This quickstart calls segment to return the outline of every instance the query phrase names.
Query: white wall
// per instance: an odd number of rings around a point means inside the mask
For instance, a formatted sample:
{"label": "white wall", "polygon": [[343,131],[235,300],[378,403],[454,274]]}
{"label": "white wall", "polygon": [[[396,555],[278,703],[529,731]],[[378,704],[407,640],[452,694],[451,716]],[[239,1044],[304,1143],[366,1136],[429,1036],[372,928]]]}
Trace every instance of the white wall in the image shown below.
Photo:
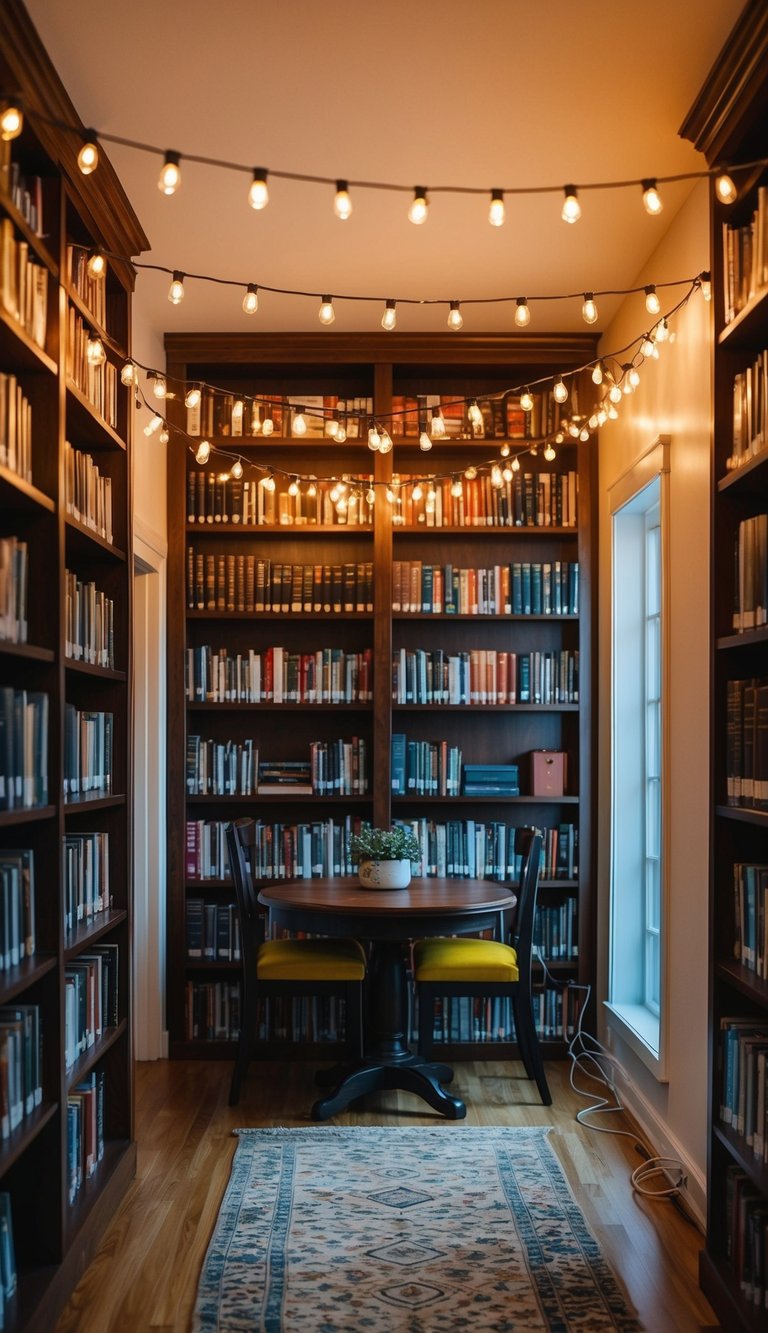
{"label": "white wall", "polygon": [[[670,718],[669,883],[668,1083],[659,1083],[618,1036],[607,1037],[632,1081],[623,1091],[624,1100],[657,1151],[681,1157],[689,1177],[690,1202],[702,1216],[705,1193],[707,1074],[708,748],[709,515],[709,464],[711,432],[710,308],[697,292],[671,323],[676,339],[660,348],[660,360],[646,363],[638,390],[621,403],[618,420],[601,429],[599,448],[599,572],[598,807],[599,997],[606,998],[610,828],[611,537],[608,488],[661,434],[670,436]],[[708,206],[706,184],[697,185],[638,280],[638,284],[693,277],[709,266]],[[642,294],[628,297],[600,343],[605,354],[625,345],[650,325]],[[677,298],[674,290],[661,294],[662,310],[668,310]]]}

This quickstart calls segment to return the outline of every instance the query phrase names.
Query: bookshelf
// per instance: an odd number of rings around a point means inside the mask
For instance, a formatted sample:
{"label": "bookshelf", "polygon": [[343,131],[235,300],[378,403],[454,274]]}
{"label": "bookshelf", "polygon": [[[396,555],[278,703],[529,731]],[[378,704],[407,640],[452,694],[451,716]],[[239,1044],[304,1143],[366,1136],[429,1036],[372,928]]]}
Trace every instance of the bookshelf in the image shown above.
{"label": "bookshelf", "polygon": [[[449,419],[451,398],[488,395],[541,374],[583,366],[597,351],[588,334],[538,337],[363,335],[166,335],[167,375],[188,384],[205,382],[237,395],[282,401],[273,435],[233,437],[227,415],[201,421],[201,436],[213,445],[209,462],[198,467],[189,439],[172,431],[169,449],[169,798],[168,1013],[172,1056],[232,1057],[234,1046],[222,1033],[211,1041],[189,1026],[189,997],[199,981],[232,985],[232,961],[187,956],[187,903],[191,899],[225,911],[233,893],[224,874],[221,829],[227,819],[250,813],[269,826],[363,819],[388,827],[394,819],[415,824],[427,853],[438,835],[467,841],[467,820],[510,826],[531,822],[555,829],[569,824],[578,843],[576,865],[564,873],[555,855],[542,883],[542,927],[558,952],[551,969],[564,980],[591,977],[593,962],[593,746],[592,679],[595,453],[588,443],[563,443],[554,462],[525,455],[524,471],[553,477],[569,472],[579,500],[563,511],[554,480],[546,482],[555,521],[546,526],[481,526],[464,522],[445,482],[433,523],[411,486],[396,487],[403,477],[445,472],[462,478],[471,505],[472,467],[498,457],[506,442],[514,455],[527,441],[507,438],[507,423],[485,422],[493,438],[467,435],[467,421],[454,423],[428,454],[419,448],[414,404],[426,395],[443,401]],[[345,703],[206,702],[185,698],[188,650],[262,655],[278,645],[290,656],[331,648],[350,658],[363,654],[372,666],[371,696]],[[366,750],[367,788],[346,796],[307,794],[187,795],[185,780],[190,735],[221,742],[252,740],[262,759],[304,760],[311,742],[360,737]],[[519,762],[521,795],[392,794],[392,737],[461,748],[465,762]],[[362,592],[328,599],[323,589],[302,589],[289,612],[228,610],[226,555],[312,566],[370,567]],[[228,463],[216,449],[237,453],[248,463],[278,470],[273,525],[199,522],[193,498],[210,483],[189,482],[189,473],[217,472]],[[460,669],[477,685],[478,662],[498,672],[498,702],[450,704],[420,695],[418,703],[393,700],[394,666],[432,653],[430,676],[467,657]],[[500,569],[516,563],[579,565],[579,609],[553,600],[534,614],[504,610]],[[377,499],[346,511],[347,523],[321,503],[300,499],[305,524],[280,494],[294,473],[303,477],[373,476]],[[512,704],[502,690],[498,654],[534,657],[550,657],[545,695]],[[341,405],[358,418],[341,444],[311,430],[296,437],[286,400]],[[527,754],[536,748],[567,752],[569,768],[564,795],[532,796]],[[408,410],[412,418],[388,454],[369,451],[368,420]],[[449,1040],[443,1049],[461,1058],[486,1058],[512,1052],[510,1041]],[[427,609],[448,565],[465,574],[456,580],[456,611]],[[561,666],[560,653],[571,657],[571,701],[555,701],[553,677]],[[306,1031],[290,1048],[297,1056],[329,1053]],[[187,874],[185,838],[189,821],[199,824]],[[405,578],[418,580],[418,611],[402,594]],[[261,873],[268,877],[275,844],[266,834]],[[172,422],[187,429],[182,394]],[[222,579],[204,556],[226,557]],[[457,599],[477,596],[481,587],[483,613]],[[260,1050],[275,1055],[285,1043],[266,1039]],[[550,1055],[563,1053],[564,1042],[553,1037],[546,1045]],[[392,484],[401,502],[386,500],[384,483]],[[335,858],[345,872],[342,833]],[[309,864],[322,856],[309,838]],[[200,865],[207,860],[211,878],[199,880]],[[578,703],[572,673],[578,653]],[[428,602],[424,567],[432,579]]]}
{"label": "bookshelf", "polygon": [[[758,1060],[761,1033],[768,1040],[768,987],[763,930],[768,889],[766,846],[768,807],[766,800],[766,693],[755,687],[767,677],[765,648],[768,636],[753,595],[765,606],[766,552],[759,516],[768,514],[768,431],[766,427],[766,371],[768,349],[768,170],[756,168],[732,173],[740,191],[734,205],[720,204],[713,186],[711,211],[714,339],[714,435],[712,455],[711,607],[711,742],[709,1030],[708,1238],[700,1260],[700,1283],[724,1327],[752,1330],[765,1326],[753,1287],[762,1303],[766,1273],[752,1270],[752,1249],[761,1253],[768,1231],[763,1210],[768,1206],[768,1162],[764,1154],[765,1124],[756,1102],[766,1072]],[[768,16],[761,4],[748,3],[681,131],[705,154],[710,165],[749,163],[768,154]],[[742,1125],[736,1101],[741,1079],[750,1077]],[[752,223],[759,213],[760,242]]]}
{"label": "bookshelf", "polygon": [[[71,270],[71,246],[101,246],[127,255],[148,244],[109,163],[103,156],[96,176],[86,181],[76,168],[77,141],[34,115],[78,124],[77,116],[21,4],[13,0],[0,8],[0,86],[19,93],[28,112],[21,137],[0,145],[0,550],[5,601],[0,614],[0,691],[3,731],[0,854],[4,949],[0,974],[0,1060],[7,1120],[0,1138],[0,1197],[4,1219],[9,1205],[18,1281],[5,1303],[5,1329],[50,1329],[101,1239],[102,1232],[135,1172],[132,1093],[131,952],[131,415],[130,393],[119,385],[119,368],[130,349],[133,274],[128,266],[110,263],[97,310]],[[72,343],[78,320],[99,335],[106,350],[106,363],[87,372]],[[108,491],[111,513],[87,503],[68,461],[75,455],[101,478],[101,500]],[[23,1051],[33,1078],[23,1077],[21,1103],[12,1111],[14,1072]],[[76,1003],[80,995],[93,1001],[84,1027]],[[19,302],[19,275],[24,269],[28,305]]]}

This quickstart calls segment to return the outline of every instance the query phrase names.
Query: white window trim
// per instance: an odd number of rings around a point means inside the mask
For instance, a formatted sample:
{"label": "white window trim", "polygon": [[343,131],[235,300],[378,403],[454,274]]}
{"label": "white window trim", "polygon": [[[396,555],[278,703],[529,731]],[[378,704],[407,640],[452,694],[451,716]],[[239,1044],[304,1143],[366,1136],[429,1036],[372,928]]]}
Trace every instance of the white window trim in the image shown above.
{"label": "white window trim", "polygon": [[[661,726],[662,817],[661,884],[660,1013],[658,1021],[648,1008],[635,1004],[615,1004],[608,1000],[603,1002],[608,1025],[633,1051],[659,1082],[668,1082],[667,1055],[669,1044],[669,1010],[668,995],[670,924],[669,868],[670,864],[670,786],[667,776],[670,771],[670,743],[669,710],[670,688],[669,637],[670,589],[669,548],[670,436],[659,436],[609,487],[611,527],[616,513],[658,476],[660,483],[661,571],[661,685],[662,693]],[[615,775],[613,769],[613,742],[611,738],[611,837],[613,837],[613,811],[615,807]],[[613,625],[613,598],[614,582],[612,569],[611,574],[611,629]],[[611,683],[614,678],[614,646],[611,642]],[[613,737],[613,702],[611,698],[611,737]],[[609,864],[613,867],[613,845]]]}

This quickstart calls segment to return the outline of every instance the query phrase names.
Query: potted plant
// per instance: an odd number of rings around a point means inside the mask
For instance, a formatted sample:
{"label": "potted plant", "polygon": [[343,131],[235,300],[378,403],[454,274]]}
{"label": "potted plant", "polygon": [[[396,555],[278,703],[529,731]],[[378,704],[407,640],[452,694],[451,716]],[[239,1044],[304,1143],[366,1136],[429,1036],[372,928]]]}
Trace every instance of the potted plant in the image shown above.
{"label": "potted plant", "polygon": [[349,846],[351,857],[358,862],[358,876],[361,886],[370,889],[391,889],[408,887],[411,877],[411,861],[419,858],[420,851],[419,844],[412,831],[403,827],[394,827],[389,830],[374,827],[362,829],[358,834],[350,835]]}

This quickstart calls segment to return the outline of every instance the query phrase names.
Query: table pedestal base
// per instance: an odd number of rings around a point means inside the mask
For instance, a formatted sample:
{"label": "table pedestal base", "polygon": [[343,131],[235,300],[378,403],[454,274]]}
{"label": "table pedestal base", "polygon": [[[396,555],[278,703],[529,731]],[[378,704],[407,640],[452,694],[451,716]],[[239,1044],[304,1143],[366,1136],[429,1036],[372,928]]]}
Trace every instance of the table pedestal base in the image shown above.
{"label": "table pedestal base", "polygon": [[322,1072],[317,1081],[323,1085],[333,1082],[335,1086],[329,1095],[318,1100],[312,1107],[312,1119],[322,1121],[344,1110],[353,1100],[380,1090],[401,1089],[418,1095],[435,1110],[451,1119],[463,1119],[466,1115],[466,1106],[460,1099],[452,1096],[440,1085],[453,1079],[453,1070],[444,1064],[427,1062],[417,1055],[409,1054],[400,1060],[392,1061],[371,1059],[362,1061],[344,1070],[338,1068]]}

